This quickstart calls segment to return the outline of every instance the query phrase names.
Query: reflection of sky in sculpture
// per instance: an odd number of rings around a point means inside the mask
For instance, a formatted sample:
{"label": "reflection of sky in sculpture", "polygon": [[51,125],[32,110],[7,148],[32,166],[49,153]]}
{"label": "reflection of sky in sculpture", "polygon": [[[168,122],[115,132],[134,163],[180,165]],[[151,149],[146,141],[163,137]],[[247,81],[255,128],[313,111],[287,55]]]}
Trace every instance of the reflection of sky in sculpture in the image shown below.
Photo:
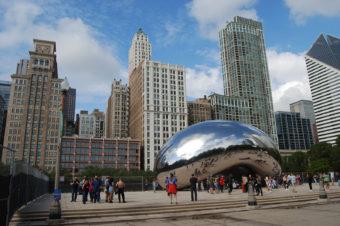
{"label": "reflection of sky in sculpture", "polygon": [[256,148],[275,149],[275,146],[271,139],[262,131],[250,125],[237,122],[225,121],[219,121],[208,121],[191,126],[173,136],[162,148],[156,160],[155,168],[157,168],[164,164],[172,165],[174,163],[180,160],[188,160],[198,155],[207,151],[219,148],[223,148],[225,149],[231,146],[245,145],[249,145]]}

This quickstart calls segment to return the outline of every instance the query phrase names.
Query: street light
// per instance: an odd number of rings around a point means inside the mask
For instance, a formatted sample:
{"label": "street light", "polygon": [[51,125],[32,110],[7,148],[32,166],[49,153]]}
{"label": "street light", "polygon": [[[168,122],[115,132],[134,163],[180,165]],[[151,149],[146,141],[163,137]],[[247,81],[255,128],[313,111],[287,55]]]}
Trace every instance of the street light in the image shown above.
{"label": "street light", "polygon": [[58,223],[59,222],[63,222],[63,220],[61,217],[61,208],[59,200],[60,200],[61,196],[61,192],[59,189],[60,166],[60,162],[61,144],[63,128],[63,113],[64,103],[66,91],[62,89],[62,100],[60,112],[61,112],[60,128],[59,135],[60,135],[57,156],[55,172],[55,180],[54,193],[54,197],[52,201],[50,206],[49,217],[48,222]]}

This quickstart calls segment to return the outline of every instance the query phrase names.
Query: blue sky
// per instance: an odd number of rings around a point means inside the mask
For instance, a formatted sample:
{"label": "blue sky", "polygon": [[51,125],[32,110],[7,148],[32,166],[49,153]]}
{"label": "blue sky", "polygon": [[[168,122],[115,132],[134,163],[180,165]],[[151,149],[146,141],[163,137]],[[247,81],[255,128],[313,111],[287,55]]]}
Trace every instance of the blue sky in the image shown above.
{"label": "blue sky", "polygon": [[152,59],[166,63],[182,65],[186,67],[188,99],[198,98],[213,92],[223,93],[218,40],[218,31],[237,15],[259,20],[263,23],[269,69],[273,92],[274,110],[289,110],[289,103],[302,99],[311,99],[304,59],[304,54],[316,39],[320,33],[331,34],[340,38],[340,0],[195,0],[173,0],[169,1],[147,0],[139,0],[57,1],[14,1],[0,0],[0,80],[10,80],[10,75],[15,73],[17,62],[22,58],[29,58],[28,51],[33,49],[33,38],[56,41],[59,77],[63,78],[67,76],[71,86],[77,89],[77,111],[83,109],[91,112],[95,108],[105,111],[105,103],[110,93],[110,85],[115,77],[127,83],[128,52],[132,38],[138,27],[142,27],[152,45]]}

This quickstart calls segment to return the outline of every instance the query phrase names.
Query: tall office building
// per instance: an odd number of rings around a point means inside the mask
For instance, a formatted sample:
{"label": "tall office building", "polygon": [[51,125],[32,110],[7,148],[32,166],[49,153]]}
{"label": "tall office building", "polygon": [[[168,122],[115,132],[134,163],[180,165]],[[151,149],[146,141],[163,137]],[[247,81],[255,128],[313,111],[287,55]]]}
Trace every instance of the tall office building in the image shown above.
{"label": "tall office building", "polygon": [[226,27],[219,32],[220,49],[221,53],[222,72],[224,88],[224,95],[234,99],[241,98],[241,100],[247,99],[249,110],[249,123],[263,131],[271,137],[276,144],[277,142],[277,136],[273,108],[271,88],[266,56],[265,46],[262,23],[249,19],[237,16],[234,20],[226,25]]}
{"label": "tall office building", "polygon": [[75,114],[76,96],[76,89],[70,87],[70,85],[67,79],[67,77],[65,77],[64,81],[61,86],[61,87],[64,92],[64,103],[63,114],[64,120],[71,122],[74,122]]}
{"label": "tall office building", "polygon": [[[56,58],[56,42],[48,41],[34,39],[34,51],[30,51],[30,63],[27,75],[17,74],[12,75],[12,84],[6,126],[4,145],[16,150],[15,159],[31,163],[47,170],[53,170],[55,167],[58,149],[60,142],[60,131],[62,104],[61,83],[63,80],[58,78],[58,74]],[[9,151],[4,151],[2,157],[2,162],[10,163],[11,154]]]}
{"label": "tall office building", "polygon": [[105,123],[106,127],[105,130],[105,134],[106,138],[124,138],[128,137],[128,130],[129,108],[129,90],[127,85],[123,85],[120,80],[114,80],[111,90],[111,94],[106,104],[106,108]]}
{"label": "tall office building", "polygon": [[185,68],[182,66],[164,64],[160,62],[145,60],[130,74],[129,82],[130,92],[130,118],[129,122],[130,136],[141,141],[141,145],[144,146],[144,170],[148,169],[153,170],[155,157],[164,143],[173,135],[177,132],[187,127],[187,113]]}
{"label": "tall office building", "polygon": [[134,35],[129,52],[128,66],[128,70],[129,76],[135,68],[139,65],[141,61],[146,60],[151,60],[152,51],[151,46],[151,45],[148,41],[148,36],[143,32],[142,28],[139,28],[137,33]]}
{"label": "tall office building", "polygon": [[313,44],[306,54],[305,58],[306,62],[313,102],[318,138],[320,142],[327,142],[334,144],[336,139],[340,134],[340,104],[339,100],[340,96],[340,39],[330,35],[327,35],[327,41],[322,33]]}
{"label": "tall office building", "polygon": [[200,98],[195,101],[189,101],[187,102],[188,114],[188,126],[198,123],[210,120],[212,119],[212,109],[211,107],[210,100],[206,98],[206,96],[203,97],[205,98]]}
{"label": "tall office building", "polygon": [[312,129],[311,124],[309,119],[301,117],[300,113],[294,112],[286,112],[280,111],[275,113],[278,137],[279,149],[290,150],[308,150],[314,142],[313,141]]}
{"label": "tall office building", "polygon": [[318,142],[316,126],[315,120],[315,116],[313,106],[313,102],[309,100],[300,100],[296,102],[290,104],[290,111],[292,112],[296,112],[300,113],[301,117],[309,119],[311,124],[313,133],[314,143],[316,143]]}
{"label": "tall office building", "polygon": [[105,116],[104,112],[99,111],[98,109],[93,109],[95,110],[91,114],[95,116],[94,137],[95,138],[103,138],[105,133]]}
{"label": "tall office building", "polygon": [[5,101],[5,105],[4,108],[7,112],[10,97],[11,87],[11,82],[9,81],[0,81],[0,93],[3,97]]}
{"label": "tall office building", "polygon": [[17,65],[16,74],[18,74],[27,75],[28,73],[29,64],[29,60],[25,59],[21,59]]}

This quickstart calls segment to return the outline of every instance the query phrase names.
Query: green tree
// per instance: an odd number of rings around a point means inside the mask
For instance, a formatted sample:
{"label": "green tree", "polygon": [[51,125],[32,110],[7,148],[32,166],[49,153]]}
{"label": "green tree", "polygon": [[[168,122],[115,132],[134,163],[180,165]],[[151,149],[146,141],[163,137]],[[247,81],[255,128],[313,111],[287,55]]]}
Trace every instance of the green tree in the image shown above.
{"label": "green tree", "polygon": [[331,144],[324,142],[319,142],[321,143],[314,144],[312,145],[310,150],[308,153],[311,162],[312,161],[323,159],[330,159],[330,157],[333,147]]}
{"label": "green tree", "polygon": [[290,171],[295,172],[305,172],[308,168],[308,159],[307,154],[306,154],[302,152],[296,152],[289,156],[288,161],[288,165],[290,169]]}
{"label": "green tree", "polygon": [[3,176],[8,176],[10,173],[10,165],[7,165],[3,163],[0,161],[0,175]]}
{"label": "green tree", "polygon": [[308,171],[313,173],[322,172],[327,172],[331,171],[331,167],[329,161],[329,159],[324,158],[312,161],[311,162],[311,163]]}

